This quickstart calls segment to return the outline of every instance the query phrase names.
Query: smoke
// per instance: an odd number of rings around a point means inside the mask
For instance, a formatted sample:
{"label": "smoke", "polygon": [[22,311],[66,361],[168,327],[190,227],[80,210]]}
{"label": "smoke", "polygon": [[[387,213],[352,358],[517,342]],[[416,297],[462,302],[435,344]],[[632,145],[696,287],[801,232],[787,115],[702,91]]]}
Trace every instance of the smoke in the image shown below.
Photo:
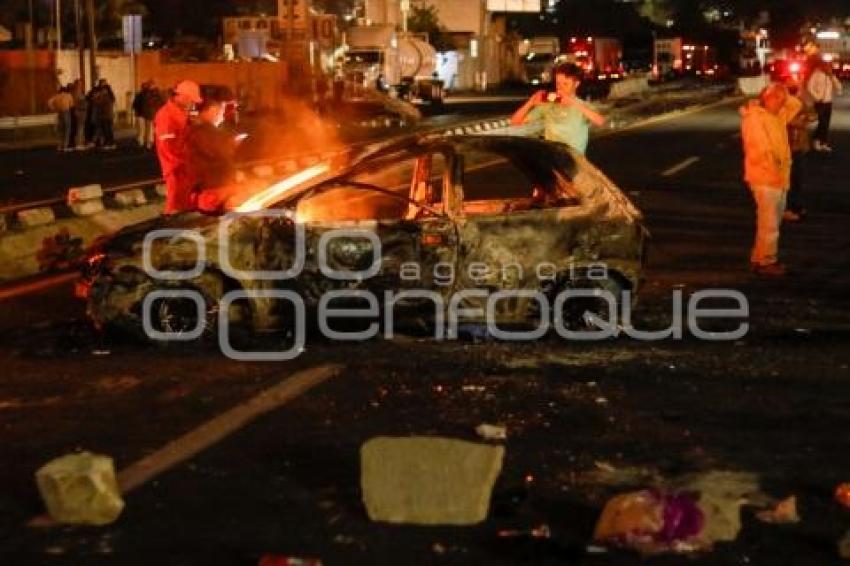
{"label": "smoke", "polygon": [[301,99],[291,97],[284,99],[281,109],[273,113],[266,113],[248,117],[243,122],[243,128],[251,134],[243,143],[237,155],[237,160],[241,162],[259,160],[283,159],[308,154],[322,153],[339,149],[344,147],[339,135],[339,128],[333,121],[324,119],[308,103]]}

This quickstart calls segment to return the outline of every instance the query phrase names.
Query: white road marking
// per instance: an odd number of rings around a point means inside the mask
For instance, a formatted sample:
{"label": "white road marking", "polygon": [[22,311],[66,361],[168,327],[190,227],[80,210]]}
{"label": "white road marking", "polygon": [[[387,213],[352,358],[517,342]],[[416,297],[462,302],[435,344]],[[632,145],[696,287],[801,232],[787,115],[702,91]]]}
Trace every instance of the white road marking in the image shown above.
{"label": "white road marking", "polygon": [[[204,423],[193,430],[171,441],[158,450],[146,456],[117,473],[120,492],[125,494],[141,486],[155,477],[188,460],[204,450],[226,438],[249,424],[256,419],[292,401],[341,372],[342,365],[326,364],[297,372],[281,382]],[[49,516],[43,515],[31,519],[27,524],[32,527],[49,527],[58,525]]]}
{"label": "white road marking", "polygon": [[667,177],[673,176],[686,169],[692,165],[698,162],[702,158],[695,156],[693,156],[688,158],[674,166],[662,172],[662,176]]}

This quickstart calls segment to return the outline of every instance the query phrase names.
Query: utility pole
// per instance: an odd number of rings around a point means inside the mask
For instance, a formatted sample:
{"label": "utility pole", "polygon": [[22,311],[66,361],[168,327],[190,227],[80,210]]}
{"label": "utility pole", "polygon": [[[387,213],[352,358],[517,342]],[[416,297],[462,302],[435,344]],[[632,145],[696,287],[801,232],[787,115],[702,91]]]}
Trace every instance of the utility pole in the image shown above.
{"label": "utility pole", "polygon": [[81,0],[74,0],[76,40],[78,52],[79,75],[80,77],[83,93],[88,91],[86,80],[85,49],[85,35],[83,29]]}
{"label": "utility pole", "polygon": [[27,59],[29,91],[30,97],[30,113],[35,114],[37,110],[37,106],[35,88],[35,55],[34,50],[35,32],[34,13],[33,0],[29,0],[28,6],[29,10],[29,19],[26,30],[25,37]]}
{"label": "utility pole", "polygon": [[90,74],[92,86],[94,86],[98,79],[98,75],[96,63],[97,49],[97,40],[95,28],[95,17],[94,0],[86,0],[86,8],[88,20],[88,33],[90,44],[89,58],[90,60]]}
{"label": "utility pole", "polygon": [[56,49],[57,57],[62,48],[62,36],[61,13],[62,15],[61,6],[61,0],[55,0],[56,22]]}

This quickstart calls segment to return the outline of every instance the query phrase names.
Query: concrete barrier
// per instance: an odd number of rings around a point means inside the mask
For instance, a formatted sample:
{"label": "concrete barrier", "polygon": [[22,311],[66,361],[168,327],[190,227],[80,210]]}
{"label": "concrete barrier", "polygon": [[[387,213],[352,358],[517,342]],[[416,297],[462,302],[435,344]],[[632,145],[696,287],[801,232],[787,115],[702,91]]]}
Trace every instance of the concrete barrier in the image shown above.
{"label": "concrete barrier", "polygon": [[75,216],[91,216],[104,211],[105,209],[102,199],[93,199],[91,200],[80,201],[71,204],[70,209]]}
{"label": "concrete barrier", "polygon": [[103,190],[101,184],[93,184],[79,187],[73,187],[68,190],[66,201],[69,207],[76,202],[85,201],[103,198]]}
{"label": "concrete barrier", "polygon": [[115,193],[114,198],[115,202],[120,206],[126,208],[145,205],[148,201],[144,193],[141,189],[133,189]]}
{"label": "concrete barrier", "polygon": [[767,74],[754,77],[740,77],[738,80],[738,91],[745,96],[756,96],[771,82]]}
{"label": "concrete barrier", "polygon": [[53,224],[56,218],[53,209],[49,207],[40,207],[18,211],[16,215],[18,223],[24,228],[34,228]]}
{"label": "concrete barrier", "polygon": [[624,98],[645,92],[650,88],[647,77],[639,77],[635,78],[631,78],[613,83],[610,90],[609,99],[619,99]]}
{"label": "concrete barrier", "polygon": [[97,184],[93,184],[80,187],[75,187],[68,190],[66,202],[74,215],[79,216],[90,216],[98,213],[104,210],[102,185]]}

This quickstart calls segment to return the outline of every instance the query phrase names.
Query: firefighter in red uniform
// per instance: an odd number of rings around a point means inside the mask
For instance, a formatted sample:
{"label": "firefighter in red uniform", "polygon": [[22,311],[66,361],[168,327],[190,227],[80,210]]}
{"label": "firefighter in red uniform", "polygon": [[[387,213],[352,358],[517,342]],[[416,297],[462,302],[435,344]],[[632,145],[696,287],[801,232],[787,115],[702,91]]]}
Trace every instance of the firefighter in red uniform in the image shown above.
{"label": "firefighter in red uniform", "polygon": [[171,98],[157,113],[154,120],[157,153],[167,188],[167,193],[164,214],[169,215],[195,210],[194,193],[195,183],[187,166],[185,140],[189,122],[189,112],[193,104],[199,104],[202,100],[198,84],[189,80],[181,82],[177,85]]}

